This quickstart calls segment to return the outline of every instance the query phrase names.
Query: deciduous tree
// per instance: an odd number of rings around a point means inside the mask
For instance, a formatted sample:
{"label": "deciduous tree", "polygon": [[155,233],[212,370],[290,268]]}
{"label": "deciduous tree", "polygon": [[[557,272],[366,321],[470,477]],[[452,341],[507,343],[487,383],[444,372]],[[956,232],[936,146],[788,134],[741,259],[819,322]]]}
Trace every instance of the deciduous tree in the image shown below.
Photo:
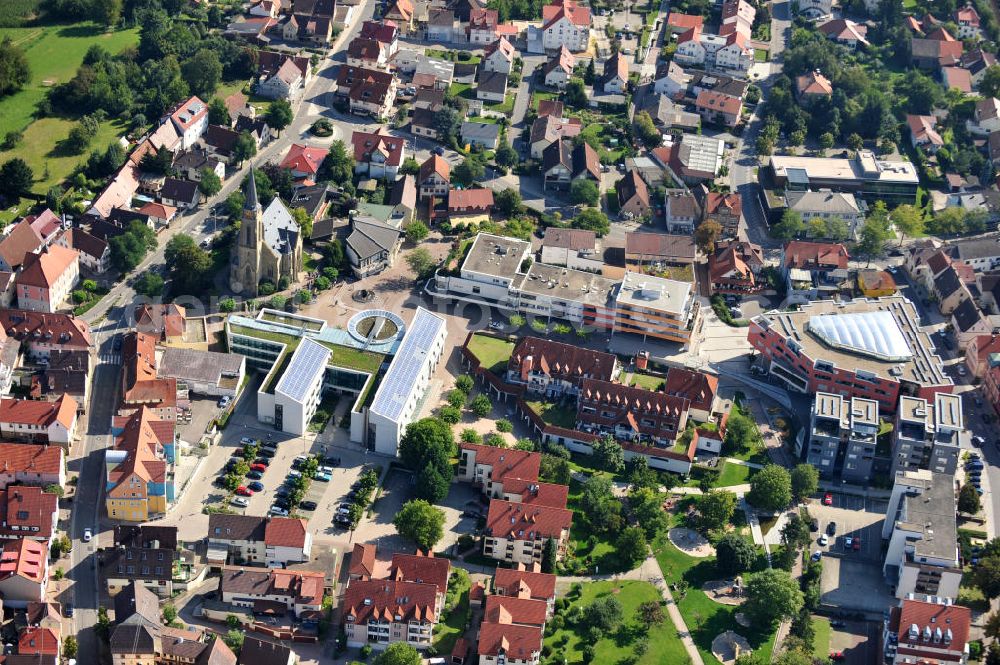
{"label": "deciduous tree", "polygon": [[768,464],[750,479],[751,488],[746,498],[750,504],[762,510],[770,512],[777,512],[787,507],[791,503],[792,497],[790,473],[780,465]]}
{"label": "deciduous tree", "polygon": [[443,536],[444,512],[422,499],[413,499],[405,503],[395,517],[393,523],[401,535],[415,542],[419,548],[432,551],[434,546]]}

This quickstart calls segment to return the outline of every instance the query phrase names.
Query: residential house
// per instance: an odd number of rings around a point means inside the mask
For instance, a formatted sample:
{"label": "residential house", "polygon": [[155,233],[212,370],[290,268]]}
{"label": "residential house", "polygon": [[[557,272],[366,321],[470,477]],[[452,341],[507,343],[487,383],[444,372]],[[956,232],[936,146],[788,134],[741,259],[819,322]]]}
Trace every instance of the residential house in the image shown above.
{"label": "residential house", "polygon": [[655,160],[668,169],[673,179],[679,184],[695,185],[714,179],[721,169],[724,152],[724,143],[717,138],[693,134],[684,134],[679,142],[672,142],[667,145],[653,149],[650,154]]}
{"label": "residential house", "polygon": [[[965,364],[973,378],[983,379],[990,367],[990,358],[995,354],[1000,354],[1000,336],[991,333],[977,336],[968,341],[965,356]],[[996,356],[999,361],[1000,356]]]}
{"label": "residential house", "polygon": [[177,382],[173,378],[158,378],[155,345],[161,335],[152,335],[139,332],[125,334],[122,345],[122,369],[120,402],[117,415],[126,416],[143,406],[152,409],[159,418],[173,421],[176,417],[177,395]]}
{"label": "residential house", "polygon": [[833,93],[832,83],[821,73],[817,70],[801,75],[796,78],[796,95],[800,103],[804,106],[810,106],[818,100],[825,99],[829,99]]}
{"label": "residential house", "polygon": [[696,198],[689,190],[681,189],[667,189],[665,197],[665,225],[668,233],[680,235],[693,234],[701,218],[701,209]]}
{"label": "residential house", "polygon": [[205,132],[208,126],[208,109],[206,104],[196,96],[192,97],[174,107],[168,114],[171,121],[180,139],[180,149],[189,150]]}
{"label": "residential house", "polygon": [[970,72],[973,90],[978,90],[980,84],[988,68],[997,64],[997,56],[980,48],[976,48],[962,55],[959,65]]}
{"label": "residential house", "polygon": [[355,275],[360,278],[379,273],[392,266],[402,243],[403,235],[399,229],[386,224],[356,220],[351,221],[352,230],[345,243],[346,254]]}
{"label": "residential house", "polygon": [[347,98],[349,108],[351,113],[371,116],[377,119],[384,119],[388,117],[395,101],[397,84],[394,73],[345,65],[340,67],[337,80],[337,94]]}
{"label": "residential house", "polygon": [[189,210],[195,208],[199,204],[201,196],[198,186],[198,183],[186,180],[182,180],[169,177],[165,178],[163,186],[160,191],[161,202],[165,204],[181,210]]}
{"label": "residential house", "polygon": [[688,411],[690,417],[703,422],[709,422],[719,413],[721,406],[718,394],[718,377],[713,375],[678,367],[670,367],[667,372],[662,391],[669,395],[689,400]]}
{"label": "residential house", "polygon": [[964,40],[969,39],[979,39],[981,36],[981,28],[980,17],[975,7],[970,3],[966,3],[966,5],[957,9],[954,14],[954,20],[958,28],[958,39]]}
{"label": "residential house", "polygon": [[950,265],[933,279],[933,292],[938,302],[938,308],[942,315],[949,316],[965,301],[972,299],[971,293],[960,276],[954,265]]}
{"label": "residential house", "polygon": [[220,180],[224,180],[226,162],[219,157],[202,151],[189,151],[177,156],[174,161],[173,167],[177,174],[188,180],[201,182],[203,171],[207,170],[215,174]]}
{"label": "residential house", "polygon": [[642,219],[651,214],[652,210],[647,186],[637,170],[632,170],[621,179],[617,181],[615,186],[619,207],[619,215],[632,219]]}
{"label": "residential house", "polygon": [[58,524],[58,495],[44,491],[42,487],[10,485],[5,489],[0,491],[0,539],[11,540],[23,537],[41,542],[47,549],[56,533]]}
{"label": "residential house", "polygon": [[989,319],[985,317],[972,299],[962,301],[952,312],[951,323],[953,327],[953,332],[958,342],[958,351],[964,351],[972,340],[979,336],[992,333],[994,328]]}
{"label": "residential house", "polygon": [[142,406],[129,416],[117,417],[113,423],[115,434],[114,447],[105,450],[105,470],[106,506],[108,517],[120,521],[144,522],[156,515],[164,515],[176,498],[174,480],[174,421],[158,418],[149,407]]}
{"label": "residential house", "polygon": [[542,45],[547,50],[554,50],[564,46],[572,52],[581,52],[588,49],[590,38],[591,15],[589,7],[582,7],[574,0],[553,0],[550,4],[542,7]]}
{"label": "residential house", "polygon": [[52,314],[14,309],[0,309],[0,326],[5,332],[7,338],[13,339],[20,343],[33,362],[47,362],[52,351],[79,351],[89,354],[94,345],[89,326],[85,321],[68,314]]}
{"label": "residential house", "polygon": [[454,11],[445,7],[434,7],[429,9],[428,19],[426,26],[426,38],[428,41],[448,43],[455,41],[456,32],[460,32],[460,28],[456,28],[456,19]]}
{"label": "residential house", "polygon": [[397,25],[391,21],[365,20],[358,35],[363,38],[376,40],[386,48],[389,57],[395,56],[399,49],[399,30]]}
{"label": "residential house", "polygon": [[583,379],[594,378],[610,381],[616,380],[621,370],[616,357],[612,354],[600,352],[560,342],[530,336],[521,338],[515,346],[509,359],[505,379],[508,383],[524,386],[527,392],[542,395],[549,398],[559,398],[565,395],[576,395]]}
{"label": "residential house", "polygon": [[817,19],[831,15],[832,4],[832,0],[804,0],[798,6],[798,13],[803,16],[810,19]]}
{"label": "residential house", "polygon": [[16,224],[14,224],[0,242],[0,270],[7,272],[16,272],[23,266],[27,257],[40,251],[45,243],[27,220],[22,220]]}
{"label": "residential house", "polygon": [[54,402],[12,399],[0,399],[0,437],[16,440],[24,440],[36,443],[58,444],[67,450],[76,437],[77,415],[77,403],[70,397],[65,395]]}
{"label": "residential house", "polygon": [[735,127],[740,121],[743,108],[742,99],[713,91],[704,91],[697,95],[695,106],[698,113],[705,122],[723,125],[729,127]]}
{"label": "residential house", "polygon": [[462,123],[461,132],[461,138],[463,143],[472,146],[478,146],[487,150],[494,150],[499,146],[500,125],[493,123],[487,123],[471,121],[467,121]]}
{"label": "residential house", "polygon": [[22,269],[15,277],[15,284],[18,306],[25,310],[53,313],[61,307],[79,281],[80,274],[79,263],[79,252],[56,244],[46,248],[40,253],[26,256]]}
{"label": "residential house", "polygon": [[911,42],[911,64],[922,69],[934,70],[959,63],[963,53],[963,43],[955,38],[943,27],[937,27],[923,37],[912,37]]}
{"label": "residential house", "polygon": [[516,50],[506,37],[501,37],[492,42],[485,47],[481,64],[483,71],[493,72],[497,72],[509,75],[512,69],[514,59],[516,56]]}
{"label": "residential house", "polygon": [[99,559],[107,580],[108,592],[112,597],[131,585],[143,586],[162,598],[171,598],[175,591],[174,582],[182,567],[181,552],[178,543],[176,526],[141,525],[119,525],[114,528],[114,546],[100,550]]}
{"label": "residential house", "polygon": [[741,295],[755,293],[763,289],[764,285],[756,278],[764,262],[760,247],[749,242],[734,241],[723,243],[717,243],[714,252],[709,257],[709,276],[713,293]]}
{"label": "residential house", "polygon": [[455,72],[455,64],[451,62],[429,57],[425,55],[417,56],[412,85],[418,89],[424,87],[439,89],[443,91],[448,89],[454,80]]}
{"label": "residential house", "polygon": [[575,65],[575,58],[569,50],[563,45],[546,63],[542,69],[542,75],[544,84],[549,87],[564,90],[573,72]]}
{"label": "residential house", "polygon": [[604,266],[603,255],[598,251],[596,235],[593,231],[578,229],[565,229],[552,227],[546,230],[546,234],[541,249],[541,262],[548,265],[555,265],[597,273],[601,272]]}
{"label": "residential house", "polygon": [[991,97],[979,100],[975,103],[973,115],[973,119],[967,120],[967,127],[971,133],[981,136],[988,136],[1000,130],[1000,100]]}
{"label": "residential house", "polygon": [[262,64],[255,89],[256,93],[261,97],[269,99],[293,101],[297,100],[305,89],[306,80],[309,64],[306,58],[305,73],[300,65],[296,62],[297,58],[286,55],[274,71],[265,71]]}
{"label": "residential house", "polygon": [[431,88],[421,88],[416,91],[412,103],[414,110],[423,109],[435,112],[439,111],[444,106],[445,92]]}
{"label": "residential house", "polygon": [[582,383],[577,403],[577,425],[584,431],[597,435],[610,434],[619,440],[636,443],[652,447],[671,447],[676,438],[686,427],[690,402],[687,398],[593,379],[586,379]]}
{"label": "residential house", "polygon": [[614,94],[625,94],[628,85],[629,77],[629,73],[628,62],[625,56],[620,52],[616,52],[605,61],[601,81],[602,88],[605,93]]}
{"label": "residential house", "polygon": [[494,72],[480,71],[479,78],[476,88],[476,99],[486,102],[502,104],[506,98],[508,83],[508,76],[500,72]]}
{"label": "residential house", "polygon": [[787,275],[791,270],[802,270],[808,272],[811,278],[823,281],[838,271],[847,271],[849,256],[845,247],[838,243],[820,243],[795,240],[787,242],[783,247],[780,265],[783,273]]}
{"label": "residential house", "polygon": [[37,215],[28,215],[24,217],[24,221],[27,221],[32,228],[45,245],[51,244],[63,230],[63,220],[57,215],[47,208]]}
{"label": "residential house", "polygon": [[438,139],[437,121],[438,111],[425,108],[415,108],[412,113],[410,126],[410,130],[414,135],[431,139]]}
{"label": "residential house", "polygon": [[349,584],[343,596],[340,613],[343,620],[348,646],[357,647],[368,645],[383,648],[394,642],[403,642],[418,649],[424,649],[430,646],[433,631],[440,618],[442,607],[438,601],[437,587],[432,584],[394,580],[368,580],[358,579]]}
{"label": "residential house", "polygon": [[969,640],[971,621],[971,609],[954,604],[954,599],[932,595],[915,594],[904,597],[898,607],[891,607],[883,629],[882,643],[895,646],[886,656],[886,665],[905,665],[912,662],[965,662],[969,651]]}
{"label": "residential house", "polygon": [[398,27],[401,33],[407,34],[413,29],[414,7],[412,0],[395,0],[390,6],[384,15],[382,19],[394,22]]}
{"label": "residential house", "polygon": [[321,616],[324,591],[324,576],[323,572],[295,571],[278,568],[248,568],[223,565],[218,588],[218,599],[234,608],[243,608],[252,610],[256,607],[267,607],[269,613],[281,615],[288,613],[299,619],[314,619]]}
{"label": "residential house", "polygon": [[66,486],[66,473],[63,447],[22,443],[0,443],[0,489],[5,490],[12,485],[43,487],[51,485]]}
{"label": "residential house", "polygon": [[[295,665],[298,657],[290,647],[283,644],[247,635],[243,641],[237,665],[269,665],[273,663],[279,665]],[[223,641],[216,640],[212,643]]]}
{"label": "residential house", "polygon": [[88,353],[77,351],[66,352],[56,351],[50,354],[49,363],[30,376],[29,396],[33,400],[56,401],[65,393],[76,401],[79,413],[84,413],[90,401],[90,392],[92,363]]}
{"label": "residential house", "polygon": [[856,50],[860,46],[868,47],[867,33],[868,27],[863,24],[859,24],[847,19],[832,19],[818,26],[817,30],[829,39],[852,50]]}
{"label": "residential house", "polygon": [[625,242],[625,258],[626,266],[665,265],[690,265],[694,263],[697,250],[692,235],[671,235],[659,233],[637,232],[627,232]]}
{"label": "residential house", "polygon": [[865,297],[872,298],[878,298],[893,295],[897,290],[895,281],[890,273],[884,270],[870,269],[858,270],[857,277],[857,283],[858,289]]}
{"label": "residential house", "polygon": [[486,188],[471,188],[462,190],[456,189],[450,189],[448,196],[448,215],[451,220],[459,220],[467,218],[488,219],[491,213],[494,202],[493,190]]}
{"label": "residential house", "polygon": [[696,27],[700,29],[704,27],[704,17],[700,15],[685,14],[675,11],[671,11],[667,18],[667,29],[672,37]]}
{"label": "residential house", "polygon": [[417,181],[420,200],[428,198],[447,196],[450,188],[450,165],[444,158],[437,155],[432,155],[421,165]]}
{"label": "residential house", "polygon": [[384,178],[395,179],[404,161],[406,139],[399,137],[395,137],[383,132],[381,128],[374,133],[355,131],[352,136],[352,140],[355,163],[355,172],[367,175],[372,178]]}
{"label": "residential house", "polygon": [[43,543],[27,538],[6,541],[0,550],[0,595],[3,599],[4,607],[17,609],[26,608],[29,603],[45,601],[48,579],[48,547]]}
{"label": "residential house", "polygon": [[530,136],[530,154],[533,159],[542,160],[544,156],[544,152],[550,145],[563,139],[571,139],[580,134],[583,128],[581,122],[577,119],[564,120],[559,116],[551,114],[547,115],[539,115],[532,124]]}
{"label": "residential house", "polygon": [[262,517],[247,515],[210,515],[208,531],[209,563],[216,565],[223,564],[230,558],[235,563],[264,564],[270,567],[286,566],[290,564],[308,562],[311,556],[312,537],[305,520],[279,517]]}
{"label": "residential house", "polygon": [[942,85],[947,89],[954,89],[964,94],[971,94],[973,90],[973,86],[971,74],[968,70],[955,66],[945,66],[940,69],[940,77]]}
{"label": "residential house", "polygon": [[481,45],[490,44],[497,39],[497,27],[499,23],[499,15],[497,10],[484,8],[471,9],[467,27],[467,35],[469,44],[479,44]]}
{"label": "residential house", "polygon": [[280,168],[289,169],[294,179],[308,179],[313,181],[317,179],[320,168],[328,152],[327,148],[316,147],[293,143],[280,164]]}
{"label": "residential house", "polygon": [[505,608],[499,608],[497,621],[483,621],[480,627],[477,643],[477,654],[481,665],[500,665],[506,663],[513,665],[537,665],[540,661],[543,638],[542,626],[524,625],[515,622],[515,618],[521,620],[521,614],[514,615]]}
{"label": "residential house", "polygon": [[413,221],[417,203],[417,190],[415,178],[408,174],[394,181],[390,194],[389,205],[393,208],[390,220],[398,220],[399,227],[403,227]]}
{"label": "residential house", "polygon": [[530,564],[541,561],[546,544],[550,539],[555,543],[558,557],[565,553],[568,542],[573,513],[569,509],[533,504],[523,504],[492,498],[486,520],[483,555],[505,562]]}
{"label": "residential house", "polygon": [[348,571],[348,576],[350,581],[371,579],[375,574],[376,552],[376,545],[372,543],[355,543],[350,560],[350,565]]}
{"label": "residential house", "polygon": [[555,597],[556,576],[540,572],[540,566],[536,565],[525,566],[520,564],[513,568],[496,568],[492,585],[494,595],[510,598],[521,598],[545,601],[548,608],[549,617],[553,613]]}
{"label": "residential house", "polygon": [[372,38],[364,38],[359,36],[354,38],[349,44],[347,52],[347,65],[354,67],[383,70],[388,68],[390,55],[385,45]]}
{"label": "residential house", "polygon": [[943,139],[936,130],[937,118],[932,116],[907,114],[906,120],[910,135],[911,144],[915,147],[921,147],[926,151],[933,154],[944,145]]}
{"label": "residential house", "polygon": [[864,201],[851,193],[837,192],[824,189],[819,191],[786,191],[785,196],[786,208],[799,214],[806,224],[815,219],[827,221],[837,219],[843,220],[846,224],[850,237],[854,236],[858,227],[863,223],[868,209]]}
{"label": "residential house", "polygon": [[584,142],[573,147],[568,141],[562,140],[551,145],[543,152],[543,170],[544,180],[543,187],[547,188],[551,186],[557,189],[568,189],[573,181],[579,179],[589,179],[600,185],[601,179],[601,171],[599,158],[596,151],[588,144]]}
{"label": "residential house", "polygon": [[737,238],[742,217],[742,204],[741,193],[730,193],[712,192],[702,185],[694,190],[701,206],[702,216],[702,221],[713,221],[719,224],[722,229],[722,238]]}

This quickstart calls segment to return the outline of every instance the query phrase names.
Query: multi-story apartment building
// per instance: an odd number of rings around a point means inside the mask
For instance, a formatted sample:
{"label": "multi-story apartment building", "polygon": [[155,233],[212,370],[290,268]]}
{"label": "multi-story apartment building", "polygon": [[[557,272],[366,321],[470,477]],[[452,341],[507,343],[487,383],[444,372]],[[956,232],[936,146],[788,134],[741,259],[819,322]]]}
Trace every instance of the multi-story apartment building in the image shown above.
{"label": "multi-story apartment building", "polygon": [[817,468],[823,477],[830,478],[840,471],[844,481],[865,483],[870,477],[874,458],[878,428],[878,401],[854,397],[849,399],[837,394],[822,392],[816,394],[811,415],[809,441],[805,462]]}
{"label": "multi-story apartment building", "polygon": [[32,400],[0,399],[0,437],[18,440],[62,445],[67,450],[76,436],[77,416],[77,402],[67,394],[53,402]]}
{"label": "multi-story apartment building", "polygon": [[936,473],[953,475],[957,469],[964,429],[961,396],[947,393],[938,393],[930,400],[917,397],[901,396],[893,432],[893,459],[892,472],[926,469]]}
{"label": "multi-story apartment building", "polygon": [[494,575],[492,591],[495,595],[545,601],[548,616],[552,615],[554,609],[556,576],[540,572],[540,565],[536,563],[529,566],[518,564],[512,568],[497,568]]}
{"label": "multi-story apartment building", "polygon": [[396,642],[404,642],[418,649],[425,649],[431,645],[433,629],[440,617],[441,608],[437,587],[433,584],[393,580],[360,580],[351,581],[344,594],[341,609],[348,646],[357,647],[369,645],[378,650]]}
{"label": "multi-story apartment building", "polygon": [[541,457],[540,453],[462,443],[460,450],[458,479],[480,486],[487,497],[501,499],[517,503],[534,504],[565,508],[568,497],[568,486],[541,482],[538,478]]}
{"label": "multi-story apartment building", "polygon": [[961,566],[957,539],[956,502],[953,476],[923,469],[914,471],[897,471],[882,531],[882,540],[889,542],[883,569],[885,578],[897,598],[905,598],[912,593],[957,598],[963,574]]}
{"label": "multi-story apartment building", "polygon": [[15,276],[15,283],[18,306],[26,310],[54,313],[68,298],[73,289],[79,281],[79,252],[59,245],[52,245],[40,253],[26,255],[23,270]]}
{"label": "multi-story apartment building", "polygon": [[324,590],[324,576],[323,572],[294,571],[279,569],[232,567],[225,566],[222,570],[218,588],[220,600],[236,608],[252,609],[260,603],[270,603],[274,607],[283,606],[285,611],[291,611],[296,617],[307,616],[317,616],[322,609]]}
{"label": "multi-story apartment building", "polygon": [[919,318],[913,304],[902,296],[892,296],[873,300],[854,300],[846,303],[827,300],[807,302],[797,311],[764,313],[751,320],[748,339],[758,355],[755,361],[758,368],[783,382],[787,389],[802,393],[835,392],[845,396],[877,400],[880,412],[894,413],[900,395],[911,395],[931,399],[935,393],[953,391],[953,381],[944,372],[942,363],[928,334],[919,327]]}
{"label": "multi-story apartment building", "polygon": [[16,443],[0,443],[0,489],[5,489],[13,483],[43,487],[54,484],[63,487],[66,482],[66,474],[63,448],[56,446]]}
{"label": "multi-story apartment building", "polygon": [[215,514],[210,516],[208,531],[208,562],[220,566],[231,559],[234,563],[264,564],[270,566],[281,566],[309,561],[311,555],[312,535],[307,528],[305,520],[292,518]]}
{"label": "multi-story apartment building", "polygon": [[687,398],[594,379],[584,379],[577,401],[577,426],[584,431],[596,434],[611,434],[617,439],[657,447],[671,447],[678,434],[686,428],[690,402]]}
{"label": "multi-story apartment building", "polygon": [[628,271],[618,289],[615,299],[613,333],[630,333],[683,344],[690,340],[691,329],[697,306],[689,283]]}
{"label": "multi-story apartment building", "polygon": [[921,594],[912,594],[902,600],[899,606],[892,608],[884,622],[883,645],[886,665],[908,665],[914,663],[953,663],[965,665],[969,657],[969,638],[972,615],[970,608],[955,605],[953,599]]}
{"label": "multi-story apartment building", "polygon": [[508,383],[525,386],[527,392],[554,398],[577,394],[584,379],[597,379],[605,381],[613,381],[619,376],[621,369],[615,355],[542,338],[529,336],[520,339],[511,354],[505,379]]}
{"label": "multi-story apartment building", "polygon": [[580,7],[575,0],[554,0],[551,4],[543,6],[542,46],[547,50],[552,50],[564,47],[573,52],[579,52],[587,50],[589,44],[591,20],[590,8],[586,7]]}
{"label": "multi-story apartment building", "polygon": [[114,547],[101,550],[100,561],[107,581],[108,593],[113,596],[133,583],[146,587],[161,597],[173,596],[175,578],[181,581],[183,567],[180,560],[181,553],[178,547],[177,527],[149,525],[119,525],[114,528]]}
{"label": "multi-story apartment building", "polygon": [[153,515],[163,515],[176,499],[174,463],[175,427],[174,422],[157,418],[148,407],[142,406],[130,416],[116,418],[111,425],[115,435],[114,446],[105,451],[106,510],[109,517],[118,520],[138,522],[148,521]]}
{"label": "multi-story apartment building", "polygon": [[569,509],[531,504],[522,504],[496,499],[492,499],[487,517],[484,541],[484,555],[502,561],[529,564],[536,562],[540,563],[548,540],[553,540],[557,549],[557,556],[562,556],[568,543],[573,513]]}

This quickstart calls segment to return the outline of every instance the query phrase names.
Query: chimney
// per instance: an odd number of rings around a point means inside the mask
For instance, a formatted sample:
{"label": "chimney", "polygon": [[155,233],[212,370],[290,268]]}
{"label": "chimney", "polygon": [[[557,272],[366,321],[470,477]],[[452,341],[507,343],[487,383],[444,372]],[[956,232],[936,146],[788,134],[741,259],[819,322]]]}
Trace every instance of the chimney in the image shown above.
{"label": "chimney", "polygon": [[649,355],[648,351],[641,351],[636,354],[635,361],[636,368],[639,370],[646,370],[648,366]]}

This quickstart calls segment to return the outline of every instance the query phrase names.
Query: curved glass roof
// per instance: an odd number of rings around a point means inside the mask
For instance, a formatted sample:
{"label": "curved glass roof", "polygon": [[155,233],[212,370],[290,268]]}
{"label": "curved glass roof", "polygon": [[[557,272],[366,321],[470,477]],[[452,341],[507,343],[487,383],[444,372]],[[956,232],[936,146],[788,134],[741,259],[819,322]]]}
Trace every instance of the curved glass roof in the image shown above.
{"label": "curved glass roof", "polygon": [[859,313],[820,315],[811,318],[807,326],[809,331],[830,346],[892,362],[910,360],[913,354],[892,314],[886,310]]}

